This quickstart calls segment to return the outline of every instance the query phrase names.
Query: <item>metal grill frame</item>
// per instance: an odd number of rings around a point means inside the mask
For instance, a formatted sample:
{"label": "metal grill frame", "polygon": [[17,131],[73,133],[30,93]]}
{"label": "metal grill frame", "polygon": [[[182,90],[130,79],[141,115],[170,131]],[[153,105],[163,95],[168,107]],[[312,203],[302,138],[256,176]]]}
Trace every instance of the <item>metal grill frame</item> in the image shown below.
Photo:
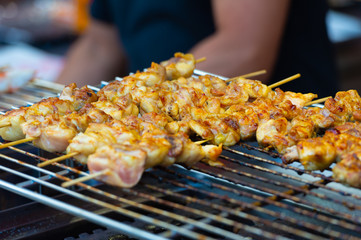
{"label": "metal grill frame", "polygon": [[[36,166],[36,162],[47,161],[49,155],[42,156],[42,150],[37,155],[22,149],[26,144],[6,149],[6,155],[0,150],[0,170],[23,179],[17,182],[10,182],[0,179],[0,188],[56,209],[139,239],[238,239],[249,237],[259,239],[330,239],[361,239],[361,190],[345,186],[332,180],[329,169],[323,172],[306,172],[299,163],[284,165],[275,153],[264,152],[252,141],[231,147],[225,147],[220,159],[225,164],[221,166],[209,166],[200,162],[189,170],[177,164],[168,168],[156,168],[146,171],[140,183],[133,189],[117,189],[115,194],[107,189],[104,184],[94,181],[79,184],[68,189],[61,187],[60,183],[75,177],[89,175],[77,167],[77,163],[67,160],[66,164],[56,163],[43,169]],[[64,194],[70,198],[118,213],[121,215],[161,229],[158,234],[143,228],[135,227],[91,210],[70,204],[55,197],[59,194]],[[31,95],[34,103],[39,96],[47,97],[57,92],[27,86],[17,94],[24,96],[24,92],[34,91],[39,94]],[[0,97],[0,107],[15,108],[20,107],[6,101],[12,101],[15,97]],[[12,157],[9,151],[29,157],[34,160],[27,162]],[[42,188],[54,190],[57,194],[49,196],[42,192]],[[6,166],[2,163],[9,163],[21,167],[22,171]],[[19,104],[28,105],[33,104],[28,99],[19,100]],[[195,75],[210,74],[195,69]],[[12,231],[8,229],[0,233],[4,237]],[[29,175],[26,170],[37,172],[38,176]],[[40,187],[34,192],[33,185]],[[91,89],[98,90],[97,86]]]}

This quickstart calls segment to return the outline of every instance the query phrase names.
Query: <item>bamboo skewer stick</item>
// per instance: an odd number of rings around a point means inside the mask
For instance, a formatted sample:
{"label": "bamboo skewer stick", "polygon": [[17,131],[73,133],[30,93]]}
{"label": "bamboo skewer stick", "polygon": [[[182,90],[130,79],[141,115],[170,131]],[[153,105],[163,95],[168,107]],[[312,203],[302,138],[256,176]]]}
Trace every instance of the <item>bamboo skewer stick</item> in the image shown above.
{"label": "bamboo skewer stick", "polygon": [[242,75],[239,77],[245,78],[257,76],[264,74],[268,73],[267,72],[264,68],[263,70],[261,70],[254,72]]}
{"label": "bamboo skewer stick", "polygon": [[292,76],[277,82],[272,84],[268,86],[271,89],[277,87],[291,81],[300,77],[301,76],[298,72],[298,74],[296,74]]}
{"label": "bamboo skewer stick", "polygon": [[60,92],[64,89],[65,85],[64,85],[57,83],[52,82],[43,80],[36,78],[30,81],[32,84],[40,87],[49,89],[54,90],[58,92]]}
{"label": "bamboo skewer stick", "polygon": [[2,128],[6,127],[11,126],[11,123],[9,122],[5,122],[1,124],[0,123],[0,128]]}
{"label": "bamboo skewer stick", "polygon": [[195,61],[196,64],[202,62],[206,60],[206,57],[201,57],[203,58],[197,59]]}
{"label": "bamboo skewer stick", "polygon": [[65,182],[60,185],[63,187],[68,187],[76,184],[82,182],[93,179],[99,176],[109,174],[107,173],[111,170],[108,169],[105,169],[105,170],[91,174],[90,174],[86,176],[82,177],[72,180]]}
{"label": "bamboo skewer stick", "polygon": [[11,142],[3,144],[0,145],[0,149],[2,149],[7,148],[7,147],[16,145],[27,142],[33,141],[33,140],[37,138],[30,137],[28,138],[27,138]]}
{"label": "bamboo skewer stick", "polygon": [[39,167],[43,167],[51,164],[57,162],[59,162],[66,159],[70,158],[79,154],[78,152],[72,152],[74,153],[70,153],[53,159],[39,163],[37,166]]}
{"label": "bamboo skewer stick", "polygon": [[236,77],[230,78],[232,79],[225,80],[226,83],[227,81],[227,83],[232,81],[238,78],[245,78],[257,76],[264,74],[267,72],[264,68],[263,70],[258,70],[260,71],[253,72],[246,74]]}
{"label": "bamboo skewer stick", "polygon": [[329,96],[327,97],[326,97],[314,100],[305,104],[305,106],[309,106],[313,104],[321,103],[326,101],[328,99],[333,97]]}
{"label": "bamboo skewer stick", "polygon": [[[64,155],[58,157],[47,161],[42,162],[36,165],[39,167],[44,167],[53,163],[62,161],[66,159],[70,158],[79,154],[81,154],[77,152],[74,152]],[[193,142],[196,144],[201,145],[201,144],[206,142],[209,140],[200,140],[202,141]]]}
{"label": "bamboo skewer stick", "polygon": [[195,144],[200,145],[210,140],[202,140],[194,142]]}

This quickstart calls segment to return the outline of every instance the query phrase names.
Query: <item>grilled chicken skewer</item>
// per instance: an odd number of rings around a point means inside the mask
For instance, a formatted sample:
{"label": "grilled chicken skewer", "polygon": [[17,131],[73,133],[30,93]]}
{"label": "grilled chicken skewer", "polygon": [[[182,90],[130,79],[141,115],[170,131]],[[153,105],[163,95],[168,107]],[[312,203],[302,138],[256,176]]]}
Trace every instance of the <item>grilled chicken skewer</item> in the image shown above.
{"label": "grilled chicken skewer", "polygon": [[33,143],[36,146],[50,152],[64,152],[69,144],[69,141],[75,137],[80,132],[84,132],[90,123],[101,123],[110,121],[111,117],[102,111],[94,107],[89,102],[79,110],[62,116],[56,113],[45,116],[42,121],[34,120],[36,121],[28,121],[22,125],[26,138],[34,138]]}
{"label": "grilled chicken skewer", "polygon": [[41,122],[45,119],[47,115],[56,114],[62,116],[78,110],[84,106],[84,104],[92,102],[97,100],[96,94],[90,89],[86,87],[82,87],[81,89],[78,89],[75,84],[71,84],[65,87],[59,98],[57,97],[53,97],[45,99],[29,107],[22,107],[18,109],[12,110],[8,112],[0,118],[0,125],[5,125],[7,122],[7,127],[0,128],[0,136],[5,140],[10,141],[14,141],[22,139],[26,136],[23,131],[23,125],[29,122],[37,121]]}
{"label": "grilled chicken skewer", "polygon": [[[189,121],[190,129],[203,138],[211,140],[212,143],[219,144],[221,143],[227,146],[233,145],[240,140],[245,140],[250,139],[256,136],[256,132],[259,126],[270,119],[277,119],[283,117],[287,119],[292,119],[296,117],[298,113],[302,111],[302,105],[308,101],[301,101],[301,98],[311,99],[315,96],[308,94],[293,94],[285,93],[278,89],[277,91],[279,95],[272,100],[268,98],[258,98],[252,102],[248,102],[241,104],[233,105],[223,113],[218,113],[213,109],[214,114],[210,114],[207,109],[201,108],[192,108]],[[217,104],[212,104],[213,106]]]}
{"label": "grilled chicken skewer", "polygon": [[348,122],[327,131],[324,136],[301,141],[295,146],[289,149],[287,153],[283,156],[288,160],[299,160],[307,170],[322,170],[329,167],[332,163],[336,162],[336,164],[332,170],[334,179],[354,187],[361,188],[361,123],[352,123]]}
{"label": "grilled chicken skewer", "polygon": [[178,79],[180,77],[190,77],[193,73],[195,68],[196,62],[195,57],[191,54],[185,54],[178,52],[174,54],[174,57],[166,61],[161,62],[160,64],[166,69],[167,77],[168,80]]}
{"label": "grilled chicken skewer", "polygon": [[[273,147],[282,154],[290,152],[293,152],[295,147],[288,149],[287,148],[292,146],[301,140],[310,138],[315,136],[319,130],[323,130],[346,123],[347,121],[357,119],[361,106],[361,99],[355,90],[350,90],[346,92],[338,92],[334,98],[327,98],[324,109],[312,107],[305,109],[293,119],[289,122],[285,119],[271,119],[268,121],[261,124],[257,131],[257,140],[260,145]],[[286,154],[284,159],[287,163],[294,160],[293,154]]]}
{"label": "grilled chicken skewer", "polygon": [[110,184],[125,187],[132,187],[138,182],[145,169],[150,168],[157,165],[168,166],[176,162],[190,166],[201,160],[215,162],[222,150],[221,146],[209,145],[201,146],[190,141],[187,135],[181,133],[175,134],[168,134],[162,127],[162,122],[167,120],[159,121],[159,117],[152,113],[153,117],[146,113],[141,119],[133,116],[125,118],[121,121],[115,120],[109,123],[103,124],[91,124],[85,132],[78,135],[73,139],[67,149],[68,153],[77,152],[75,159],[88,165],[89,171],[92,173],[110,169],[109,173],[97,178]]}
{"label": "grilled chicken skewer", "polygon": [[337,163],[332,170],[333,172],[333,178],[343,183],[345,183],[349,185],[354,187],[361,188],[361,148],[358,148],[358,149],[346,154],[342,155],[340,162]]}
{"label": "grilled chicken skewer", "polygon": [[346,123],[327,130],[324,136],[315,138],[308,139],[301,141],[296,145],[291,148],[289,148],[284,156],[284,160],[290,162],[290,161],[299,160],[304,166],[306,170],[322,170],[329,167],[334,162],[344,154],[356,150],[361,147],[361,127],[359,123]]}

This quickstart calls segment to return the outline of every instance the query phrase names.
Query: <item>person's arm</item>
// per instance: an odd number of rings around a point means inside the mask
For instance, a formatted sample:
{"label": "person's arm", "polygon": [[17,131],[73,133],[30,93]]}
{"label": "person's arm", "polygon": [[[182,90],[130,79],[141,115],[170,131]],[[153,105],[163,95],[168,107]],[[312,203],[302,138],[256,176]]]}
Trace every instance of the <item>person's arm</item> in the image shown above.
{"label": "person's arm", "polygon": [[126,58],[120,42],[116,28],[112,25],[100,22],[101,21],[92,20],[87,30],[71,47],[67,55],[64,68],[56,81],[63,84],[67,84],[75,82],[79,87],[86,85],[96,85],[103,81],[113,80],[115,76],[124,74],[126,63]]}
{"label": "person's arm", "polygon": [[277,57],[279,47],[288,13],[289,0],[279,0],[275,1],[263,0],[243,0],[239,1],[231,0],[213,0],[213,12],[216,29],[215,33],[197,44],[190,52],[194,54],[196,58],[206,57],[207,61],[197,64],[197,68],[206,71],[222,75],[228,77],[232,77],[263,69],[267,69],[267,75],[256,78],[266,81],[272,70]]}

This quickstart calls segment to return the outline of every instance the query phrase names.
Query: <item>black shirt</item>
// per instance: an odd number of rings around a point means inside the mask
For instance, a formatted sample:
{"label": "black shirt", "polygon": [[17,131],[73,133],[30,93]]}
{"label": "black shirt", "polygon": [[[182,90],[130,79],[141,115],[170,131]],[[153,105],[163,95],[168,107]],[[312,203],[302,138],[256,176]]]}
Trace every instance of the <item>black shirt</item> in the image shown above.
{"label": "black shirt", "polygon": [[130,66],[130,71],[134,72],[150,66],[151,62],[159,62],[168,59],[173,56],[175,52],[188,52],[193,45],[214,32],[214,27],[211,5],[209,0],[119,0],[95,0],[91,7],[92,16],[96,19],[115,24],[119,30],[121,39],[129,58]]}
{"label": "black shirt", "polygon": [[[215,29],[213,20],[211,2],[206,0],[94,0],[91,9],[92,16],[96,19],[117,25],[122,42],[129,58],[131,72],[149,67],[152,61],[158,62],[171,58],[175,52],[187,52],[197,43],[213,33]],[[302,77],[282,86],[281,89],[304,93],[311,92],[316,93],[321,97],[332,95],[333,96],[338,89],[337,75],[333,55],[333,49],[327,35],[325,19],[328,8],[326,0],[292,0],[287,23],[271,82],[275,82],[300,72]]]}

